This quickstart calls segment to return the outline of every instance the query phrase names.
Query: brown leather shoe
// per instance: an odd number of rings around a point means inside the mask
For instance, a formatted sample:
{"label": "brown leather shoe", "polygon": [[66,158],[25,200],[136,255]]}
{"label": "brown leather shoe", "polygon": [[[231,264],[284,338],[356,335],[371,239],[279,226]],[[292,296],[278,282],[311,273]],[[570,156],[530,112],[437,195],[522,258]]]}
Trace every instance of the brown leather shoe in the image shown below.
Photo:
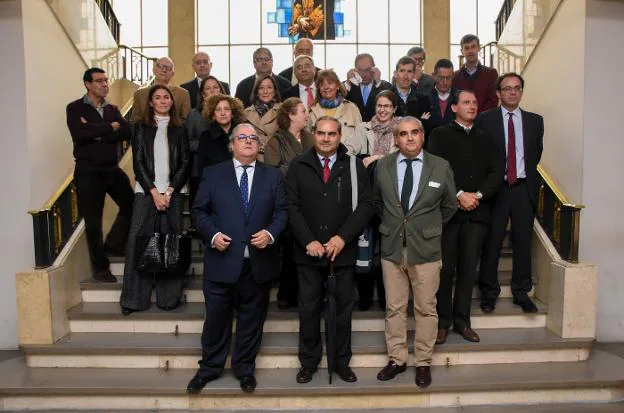
{"label": "brown leather shoe", "polygon": [[109,269],[104,269],[106,270],[100,270],[95,273],[93,278],[97,281],[99,282],[106,283],[116,283],[117,281],[116,277],[111,273]]}
{"label": "brown leather shoe", "polygon": [[387,381],[393,379],[397,375],[406,371],[406,364],[399,365],[395,362],[391,360],[388,363],[377,375],[377,379],[381,381]]}
{"label": "brown leather shoe", "polygon": [[435,344],[443,344],[446,342],[448,334],[448,330],[446,329],[438,329]]}
{"label": "brown leather shoe", "polygon": [[422,388],[426,388],[431,384],[432,380],[431,375],[430,366],[422,366],[416,368],[416,375],[415,382],[418,387]]}
{"label": "brown leather shoe", "polygon": [[480,342],[480,338],[478,334],[471,328],[470,327],[466,327],[462,329],[454,329],[454,331],[461,335],[465,340],[472,342]]}

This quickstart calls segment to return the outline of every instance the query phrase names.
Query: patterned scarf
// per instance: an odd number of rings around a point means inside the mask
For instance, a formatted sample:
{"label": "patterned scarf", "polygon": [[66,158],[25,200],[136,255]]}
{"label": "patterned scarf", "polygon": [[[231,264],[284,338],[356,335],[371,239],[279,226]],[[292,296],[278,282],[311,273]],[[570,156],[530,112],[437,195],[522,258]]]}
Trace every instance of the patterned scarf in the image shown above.
{"label": "patterned scarf", "polygon": [[401,117],[395,117],[386,125],[382,125],[379,121],[376,115],[371,120],[371,129],[374,133],[374,141],[373,152],[369,155],[380,155],[384,156],[390,153],[394,145],[393,127],[400,121]]}
{"label": "patterned scarf", "polygon": [[328,109],[332,109],[336,108],[342,104],[343,100],[342,94],[338,93],[337,92],[336,98],[332,100],[326,99],[322,97],[319,97],[319,103],[322,108]]}
{"label": "patterned scarf", "polygon": [[268,103],[264,103],[259,100],[257,100],[255,104],[255,109],[261,119],[273,106],[273,102],[272,101]]}

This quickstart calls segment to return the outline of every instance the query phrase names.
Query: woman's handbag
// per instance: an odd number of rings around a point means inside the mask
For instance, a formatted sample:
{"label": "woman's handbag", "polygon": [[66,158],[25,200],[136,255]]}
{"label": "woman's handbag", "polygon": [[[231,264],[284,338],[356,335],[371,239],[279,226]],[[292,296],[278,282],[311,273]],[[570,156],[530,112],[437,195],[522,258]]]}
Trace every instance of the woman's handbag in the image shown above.
{"label": "woman's handbag", "polygon": [[[358,243],[356,255],[356,261],[355,272],[359,274],[365,274],[369,273],[373,265],[374,253],[374,246],[375,244],[373,239],[374,231],[370,225],[366,226],[358,238]],[[356,156],[350,156],[350,169],[352,193],[352,210],[355,211],[358,203],[358,187],[356,163]]]}
{"label": "woman's handbag", "polygon": [[154,221],[153,231],[151,233],[139,234],[137,237],[136,257],[137,269],[146,272],[156,273],[160,275],[182,275],[186,273],[191,261],[191,238],[184,233],[162,232],[161,218],[164,214],[169,221],[168,229],[171,231],[171,219],[167,213],[159,213]]}

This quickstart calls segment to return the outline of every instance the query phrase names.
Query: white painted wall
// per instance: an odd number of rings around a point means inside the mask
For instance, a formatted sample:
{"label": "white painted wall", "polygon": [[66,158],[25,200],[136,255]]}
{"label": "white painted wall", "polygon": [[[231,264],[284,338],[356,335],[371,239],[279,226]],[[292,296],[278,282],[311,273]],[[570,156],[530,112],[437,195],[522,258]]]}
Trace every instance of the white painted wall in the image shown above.
{"label": "white painted wall", "polygon": [[621,71],[624,66],[624,48],[621,43],[624,38],[624,2],[588,0],[586,20],[584,98],[585,102],[583,131],[584,139],[582,164],[576,167],[582,171],[582,202],[588,206],[582,213],[581,225],[580,250],[582,259],[599,264],[599,272],[597,321],[598,339],[604,341],[624,341],[624,223],[622,216],[624,197],[622,178],[624,174],[624,141],[623,114],[624,84],[621,80]]}

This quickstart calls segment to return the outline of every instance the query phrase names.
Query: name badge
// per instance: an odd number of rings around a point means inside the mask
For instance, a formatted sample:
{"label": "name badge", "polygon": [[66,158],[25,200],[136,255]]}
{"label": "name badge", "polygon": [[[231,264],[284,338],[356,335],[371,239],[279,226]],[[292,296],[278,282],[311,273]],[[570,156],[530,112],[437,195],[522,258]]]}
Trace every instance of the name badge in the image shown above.
{"label": "name badge", "polygon": [[428,186],[436,188],[439,188],[440,187],[440,183],[438,182],[433,181],[429,181]]}

